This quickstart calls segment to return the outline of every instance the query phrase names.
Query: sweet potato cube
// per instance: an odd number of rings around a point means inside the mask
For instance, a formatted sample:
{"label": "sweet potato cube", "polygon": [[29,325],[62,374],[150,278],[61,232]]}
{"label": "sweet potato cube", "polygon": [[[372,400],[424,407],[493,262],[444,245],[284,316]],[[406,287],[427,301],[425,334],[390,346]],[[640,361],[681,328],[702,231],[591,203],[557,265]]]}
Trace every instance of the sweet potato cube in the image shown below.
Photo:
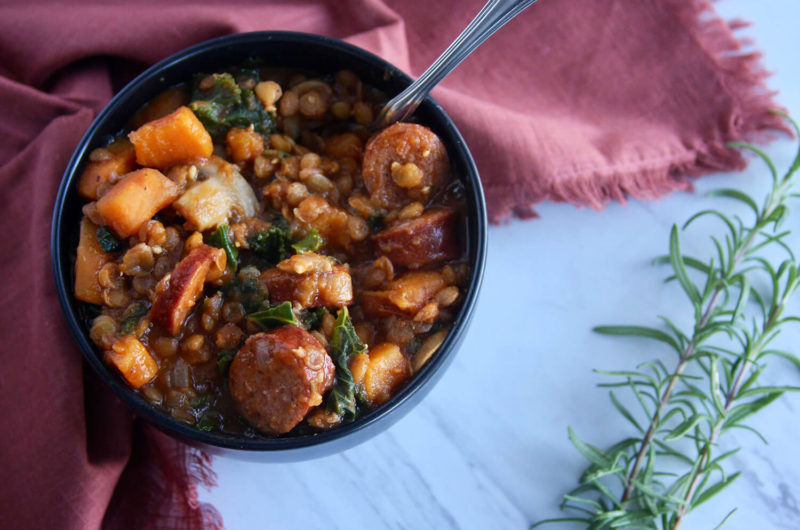
{"label": "sweet potato cube", "polygon": [[369,361],[364,378],[364,388],[367,399],[373,405],[381,404],[389,400],[396,389],[410,377],[410,364],[397,345],[390,343],[382,343],[373,348],[369,355]]}
{"label": "sweet potato cube", "polygon": [[106,362],[116,367],[131,386],[136,390],[153,379],[158,371],[158,365],[145,346],[133,335],[125,335],[117,340],[108,351],[103,354]]}
{"label": "sweet potato cube", "polygon": [[155,288],[155,297],[150,314],[151,321],[159,323],[173,336],[178,335],[185,320],[194,306],[202,292],[204,283],[212,266],[224,269],[226,264],[225,250],[205,245],[201,245],[194,249],[176,265],[172,272],[161,279]]}
{"label": "sweet potato cube", "polygon": [[195,114],[187,106],[181,106],[177,110],[162,118],[149,122],[128,135],[135,148],[137,163],[142,166],[164,169],[176,164],[184,162],[194,158],[204,158],[212,155],[213,145],[211,137]]}
{"label": "sweet potato cube", "polygon": [[107,224],[119,237],[126,238],[137,233],[142,224],[149,220],[160,210],[169,205],[177,198],[179,190],[177,185],[157,170],[146,168],[130,172],[97,201],[97,211]]}
{"label": "sweet potato cube", "polygon": [[145,106],[135,113],[132,119],[131,128],[136,129],[145,124],[163,117],[175,111],[180,107],[188,104],[188,98],[185,87],[181,86],[168,89],[149,101]]}
{"label": "sweet potato cube", "polygon": [[81,196],[90,200],[96,200],[98,187],[113,178],[121,176],[132,171],[136,168],[135,151],[132,143],[125,138],[114,142],[105,147],[94,150],[97,160],[90,161],[79,178],[77,189]]}
{"label": "sweet potato cube", "polygon": [[114,259],[102,249],[98,242],[96,233],[99,226],[92,223],[88,218],[84,217],[81,221],[80,228],[80,236],[75,266],[75,279],[74,292],[77,299],[90,303],[103,305],[102,289],[98,281],[98,271],[107,263]]}

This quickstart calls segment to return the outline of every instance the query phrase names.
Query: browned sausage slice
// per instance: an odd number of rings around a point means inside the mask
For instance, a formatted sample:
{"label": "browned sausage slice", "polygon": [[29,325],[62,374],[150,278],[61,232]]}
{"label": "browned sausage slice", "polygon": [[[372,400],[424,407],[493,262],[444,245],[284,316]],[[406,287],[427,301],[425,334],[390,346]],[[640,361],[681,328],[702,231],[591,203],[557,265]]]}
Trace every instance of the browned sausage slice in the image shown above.
{"label": "browned sausage slice", "polygon": [[273,268],[263,272],[259,281],[267,287],[270,299],[274,303],[289,301],[299,303],[303,308],[326,307],[341,307],[352,303],[353,294],[351,278],[347,267],[339,265],[328,272],[312,272],[299,275]]}
{"label": "browned sausage slice", "polygon": [[384,230],[373,236],[373,240],[380,251],[390,259],[393,264],[415,269],[435,262],[457,258],[460,254],[457,229],[457,212],[448,208],[426,212],[415,218],[397,221]]}
{"label": "browned sausage slice", "polygon": [[363,180],[373,202],[382,207],[394,208],[412,200],[423,202],[446,181],[449,170],[449,162],[444,144],[431,130],[421,125],[408,123],[395,123],[378,133],[369,140],[365,148],[362,169]]}
{"label": "browned sausage slice", "polygon": [[258,281],[265,286],[273,303],[288,301],[299,303],[303,308],[324,307],[341,307],[352,303],[353,296],[352,281],[348,267],[343,265],[334,265],[330,259],[324,256],[309,252],[304,254],[295,255],[281,262],[274,268],[264,271]]}
{"label": "browned sausage slice", "polygon": [[224,250],[206,245],[201,245],[194,249],[176,265],[172,272],[163,277],[156,286],[154,302],[150,314],[151,321],[161,323],[171,335],[179,335],[183,323],[202,292],[204,283],[212,267],[218,270],[223,270],[226,265],[226,258]]}
{"label": "browned sausage slice", "polygon": [[322,396],[333,384],[335,366],[324,348],[313,335],[295,326],[288,325],[268,332],[263,332],[250,336],[236,355],[230,367],[229,378],[230,391],[238,411],[245,420],[262,431],[273,434],[286,433],[297,425],[311,409],[322,402]]}

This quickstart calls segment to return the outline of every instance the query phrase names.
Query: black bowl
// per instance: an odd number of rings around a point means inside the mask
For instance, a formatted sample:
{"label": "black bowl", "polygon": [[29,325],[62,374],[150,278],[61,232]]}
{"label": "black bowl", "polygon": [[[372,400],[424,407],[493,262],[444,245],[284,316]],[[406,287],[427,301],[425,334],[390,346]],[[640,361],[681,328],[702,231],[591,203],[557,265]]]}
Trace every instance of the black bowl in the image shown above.
{"label": "black bowl", "polygon": [[485,203],[477,169],[462,137],[448,116],[432,98],[426,99],[416,112],[415,119],[435,131],[446,145],[454,174],[463,181],[467,203],[466,245],[471,272],[465,296],[452,329],[439,351],[410,382],[386,404],[361,416],[355,421],[326,432],[292,437],[256,438],[201,431],[174,419],[142,398],[102,361],[100,353],[89,339],[87,323],[87,306],[73,297],[74,265],[83,200],[77,194],[76,181],[90,151],[106,143],[112,135],[123,129],[130,116],[146,102],[167,88],[191,79],[192,74],[238,64],[250,57],[261,57],[266,65],[313,71],[323,75],[345,68],[353,71],[365,82],[393,96],[411,83],[410,77],[375,55],[343,42],[322,36],[289,32],[255,32],[224,37],[198,44],[174,55],[147,69],[116,95],[91,124],[69,161],[56,198],[51,235],[51,252],[56,285],[61,305],[73,334],[90,366],[135,412],[168,433],[190,443],[202,445],[206,449],[229,449],[237,455],[262,460],[288,461],[315,457],[346,449],[387,428],[423,398],[445,371],[463,338],[473,312],[482,278],[486,253],[487,223]]}

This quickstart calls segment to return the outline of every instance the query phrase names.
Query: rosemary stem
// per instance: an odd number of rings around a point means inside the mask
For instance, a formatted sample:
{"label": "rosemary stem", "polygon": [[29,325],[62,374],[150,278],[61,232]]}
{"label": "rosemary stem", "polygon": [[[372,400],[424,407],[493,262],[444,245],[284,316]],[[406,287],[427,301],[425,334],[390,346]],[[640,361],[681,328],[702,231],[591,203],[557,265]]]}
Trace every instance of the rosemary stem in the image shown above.
{"label": "rosemary stem", "polygon": [[[694,352],[695,344],[694,337],[688,344],[681,357],[668,384],[660,398],[658,407],[654,413],[626,481],[626,487],[621,498],[622,503],[628,501],[632,495],[635,487],[634,482],[644,461],[646,454],[660,424],[660,419],[664,409],[667,405],[677,382]],[[722,291],[722,286],[718,286],[715,290],[697,327],[698,331],[703,329],[710,317],[712,311],[715,306]]]}
{"label": "rosemary stem", "polygon": [[[698,322],[693,336],[680,358],[667,386],[660,397],[659,404],[651,419],[650,423],[626,480],[626,486],[620,500],[624,503],[631,499],[635,487],[635,480],[643,464],[651,443],[660,424],[660,418],[670,399],[679,378],[694,353],[698,333],[704,329],[713,311],[724,288],[724,283],[720,280],[713,293],[701,318]],[[745,241],[734,255],[726,275],[726,279],[733,275],[733,272],[744,257],[758,234],[771,214],[780,202],[779,197],[774,190],[762,214],[758,216],[754,225]],[[685,511],[685,505],[680,511]]]}
{"label": "rosemary stem", "polygon": [[671,528],[673,530],[677,530],[689,510],[689,506],[710,457],[711,448],[716,442],[720,435],[725,419],[733,404],[737,398],[744,378],[751,368],[755,360],[760,354],[763,347],[762,343],[775,325],[783,310],[786,301],[791,291],[787,290],[780,302],[776,307],[763,327],[760,339],[750,350],[744,362],[737,372],[733,382],[726,396],[726,401],[723,409],[723,413],[718,416],[710,437],[705,443],[688,489],[683,499],[684,503],[678,510],[677,516]]}

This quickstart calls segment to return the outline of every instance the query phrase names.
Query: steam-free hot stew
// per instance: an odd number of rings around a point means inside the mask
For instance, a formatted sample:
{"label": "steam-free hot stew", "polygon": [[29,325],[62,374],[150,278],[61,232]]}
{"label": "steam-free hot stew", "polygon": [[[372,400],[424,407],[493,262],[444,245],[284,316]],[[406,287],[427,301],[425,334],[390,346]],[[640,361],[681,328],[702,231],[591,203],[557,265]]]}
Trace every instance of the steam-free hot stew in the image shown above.
{"label": "steam-free hot stew", "polygon": [[445,145],[431,130],[414,123],[398,123],[371,135],[368,127],[386,98],[347,70],[325,79],[303,73],[251,67],[204,75],[159,95],[131,118],[131,126],[112,142],[91,152],[78,182],[78,191],[85,199],[75,266],[75,298],[99,307],[89,332],[107,364],[149,402],[199,429],[254,435],[276,435],[330,429],[390,400],[436,352],[445,339],[462,296],[468,272],[462,242],[464,221],[461,185],[451,172]]}

